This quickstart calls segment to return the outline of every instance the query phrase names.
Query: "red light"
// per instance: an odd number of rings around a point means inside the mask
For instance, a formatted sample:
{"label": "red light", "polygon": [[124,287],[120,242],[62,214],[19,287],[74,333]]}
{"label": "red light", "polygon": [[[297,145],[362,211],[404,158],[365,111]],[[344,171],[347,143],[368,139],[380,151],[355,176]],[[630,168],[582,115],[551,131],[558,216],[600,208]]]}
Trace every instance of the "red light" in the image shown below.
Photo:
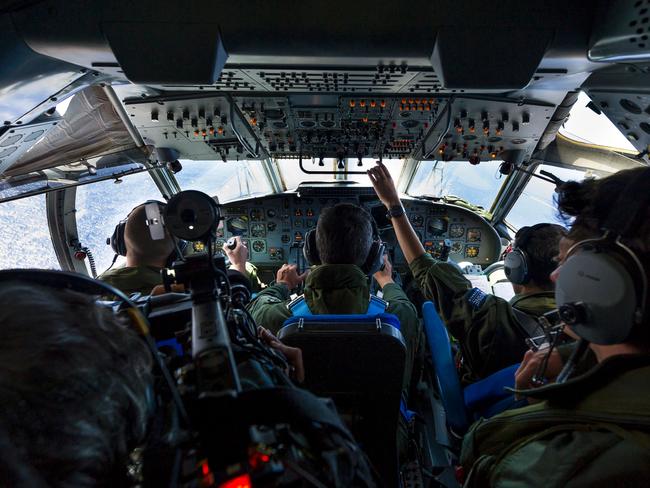
{"label": "red light", "polygon": [[203,463],[202,466],[202,472],[204,476],[208,476],[209,472],[210,474],[210,469],[207,463]]}
{"label": "red light", "polygon": [[219,488],[252,488],[252,485],[250,477],[248,474],[244,474],[231,479],[219,485]]}

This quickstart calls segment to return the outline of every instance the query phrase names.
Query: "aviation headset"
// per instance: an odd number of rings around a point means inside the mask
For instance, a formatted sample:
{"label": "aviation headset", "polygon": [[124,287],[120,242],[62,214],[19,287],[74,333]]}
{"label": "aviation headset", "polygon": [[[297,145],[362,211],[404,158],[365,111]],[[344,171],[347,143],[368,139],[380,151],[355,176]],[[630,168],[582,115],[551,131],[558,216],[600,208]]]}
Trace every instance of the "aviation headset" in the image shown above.
{"label": "aviation headset", "polygon": [[[156,203],[159,204],[161,216],[166,206],[166,203],[156,200],[147,200],[147,201],[134,207],[127,215],[126,218],[122,219],[116,226],[111,236],[106,241],[117,255],[126,256],[127,252],[125,238],[125,230],[128,219],[131,214],[138,207],[152,203]],[[187,242],[183,240],[178,240],[178,250],[182,253],[185,249],[187,245]],[[173,250],[169,257],[170,262],[174,260],[177,256],[177,250]]]}
{"label": "aviation headset", "polygon": [[[365,217],[366,216],[370,223],[372,228],[372,243],[366,259],[361,268],[364,273],[368,275],[372,275],[381,269],[384,263],[385,245],[382,241],[375,221],[365,209],[358,207]],[[310,230],[305,234],[303,252],[305,258],[309,265],[318,265],[322,264],[317,247],[316,240],[316,228]]]}
{"label": "aviation headset", "polygon": [[545,223],[541,223],[528,227],[524,227],[518,231],[515,240],[516,246],[511,251],[507,253],[504,259],[504,271],[506,276],[511,283],[522,285],[527,284],[531,279],[531,270],[533,263],[531,258],[526,251],[528,245],[535,232],[544,228],[553,226],[555,224]]}
{"label": "aviation headset", "polygon": [[567,258],[560,271],[556,284],[555,295],[560,317],[580,337],[595,344],[608,345],[621,343],[628,339],[635,328],[640,327],[646,319],[646,304],[648,297],[648,276],[638,255],[621,240],[644,222],[650,201],[650,169],[646,169],[640,177],[629,183],[611,208],[626,209],[627,220],[611,211],[604,225],[604,233],[601,237],[582,240],[571,247],[567,253]]}

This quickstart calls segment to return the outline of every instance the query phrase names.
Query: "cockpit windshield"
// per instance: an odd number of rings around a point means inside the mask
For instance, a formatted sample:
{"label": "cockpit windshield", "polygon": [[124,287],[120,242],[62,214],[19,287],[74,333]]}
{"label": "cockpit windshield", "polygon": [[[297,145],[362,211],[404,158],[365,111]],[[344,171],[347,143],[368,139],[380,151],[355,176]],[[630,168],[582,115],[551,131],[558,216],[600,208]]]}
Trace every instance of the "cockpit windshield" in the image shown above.
{"label": "cockpit windshield", "polygon": [[[340,163],[334,158],[313,159],[309,158],[303,161],[302,165],[306,171],[335,171],[339,174],[312,174],[304,172],[300,167],[299,159],[280,159],[276,160],[282,179],[287,190],[296,189],[301,183],[317,181],[333,181],[343,179],[356,182],[363,185],[371,185],[365,171],[374,165],[374,158],[363,158],[359,167],[359,159],[349,159]],[[382,161],[388,169],[394,181],[399,179],[404,163],[403,159],[386,159]],[[363,172],[363,174],[349,173],[351,172]]]}
{"label": "cockpit windshield", "polygon": [[212,196],[217,196],[220,202],[226,202],[243,198],[265,195],[272,191],[268,178],[265,173],[261,161],[231,161],[227,162],[180,160],[183,169],[175,175],[182,190],[196,190],[204,192]]}
{"label": "cockpit windshield", "polygon": [[472,204],[489,210],[504,180],[498,169],[502,161],[485,161],[477,165],[472,165],[467,161],[453,161],[449,162],[437,161],[421,161],[411,183],[408,188],[407,193],[413,196],[428,196],[433,197],[456,196]]}

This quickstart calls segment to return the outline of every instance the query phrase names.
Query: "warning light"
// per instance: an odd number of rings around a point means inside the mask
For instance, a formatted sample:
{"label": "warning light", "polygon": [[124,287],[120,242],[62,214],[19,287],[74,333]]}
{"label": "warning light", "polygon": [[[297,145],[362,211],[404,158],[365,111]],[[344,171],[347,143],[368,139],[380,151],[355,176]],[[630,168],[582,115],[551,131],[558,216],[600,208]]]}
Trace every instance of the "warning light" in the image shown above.
{"label": "warning light", "polygon": [[208,464],[204,462],[202,465],[202,473],[204,476],[208,476],[210,472],[210,469]]}
{"label": "warning light", "polygon": [[412,99],[409,99],[409,104],[413,104],[414,103],[414,99],[410,98]]}
{"label": "warning light", "polygon": [[252,488],[252,485],[250,477],[248,474],[244,474],[231,479],[219,485],[219,488]]}
{"label": "warning light", "polygon": [[385,108],[386,104],[386,101],[385,100],[381,100],[380,102],[380,106],[381,108]]}
{"label": "warning light", "polygon": [[365,100],[361,100],[359,103],[360,107],[362,107],[362,108],[366,106],[366,104]]}
{"label": "warning light", "polygon": [[375,108],[376,106],[376,102],[375,100],[371,100],[370,105],[371,108]]}
{"label": "warning light", "polygon": [[206,129],[202,129],[201,133],[203,137],[206,137],[207,133]]}
{"label": "warning light", "polygon": [[210,127],[209,129],[209,133],[210,135],[214,135],[215,131],[214,127]]}
{"label": "warning light", "polygon": [[362,120],[362,122],[367,123],[368,123],[368,117],[363,117]]}
{"label": "warning light", "polygon": [[349,102],[349,106],[350,108],[354,108],[356,104],[355,100],[350,100]]}
{"label": "warning light", "polygon": [[194,130],[193,134],[198,137],[199,136],[199,132],[198,129],[196,130]]}
{"label": "warning light", "polygon": [[257,120],[254,116],[253,118],[251,118],[250,122],[252,126],[256,126],[257,124]]}
{"label": "warning light", "polygon": [[404,97],[401,101],[402,104],[406,104],[407,102],[407,101]]}
{"label": "warning light", "polygon": [[221,135],[222,135],[224,131],[223,127],[219,127],[217,130],[218,134]]}

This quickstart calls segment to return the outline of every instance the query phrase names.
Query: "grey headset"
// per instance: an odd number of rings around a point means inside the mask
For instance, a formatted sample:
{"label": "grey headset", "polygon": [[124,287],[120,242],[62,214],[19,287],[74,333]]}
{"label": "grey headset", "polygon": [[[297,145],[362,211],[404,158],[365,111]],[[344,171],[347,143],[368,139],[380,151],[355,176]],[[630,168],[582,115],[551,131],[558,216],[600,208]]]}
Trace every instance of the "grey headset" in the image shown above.
{"label": "grey headset", "polygon": [[525,250],[530,240],[536,231],[543,228],[554,225],[549,223],[540,223],[529,227],[524,227],[519,230],[515,238],[516,246],[511,252],[507,253],[504,259],[504,271],[506,276],[511,283],[522,285],[527,284],[531,279],[531,259]]}
{"label": "grey headset", "polygon": [[[373,236],[373,240],[367,257],[364,263],[361,267],[362,271],[368,275],[372,275],[381,269],[384,263],[383,258],[385,251],[385,245],[382,241],[375,221],[365,209],[359,208],[368,218],[371,224]],[[316,243],[316,228],[309,230],[305,235],[303,249],[303,255],[310,266],[322,264],[318,251]]]}
{"label": "grey headset", "polygon": [[561,267],[556,285],[555,295],[560,317],[580,337],[595,344],[608,345],[621,343],[629,338],[635,327],[639,327],[645,322],[648,291],[648,276],[638,255],[621,240],[643,220],[647,211],[648,198],[639,198],[650,186],[650,168],[645,173],[627,186],[617,201],[611,208],[630,208],[628,220],[621,222],[619,217],[610,214],[604,226],[605,230],[601,237],[580,241],[569,249],[565,263]]}

